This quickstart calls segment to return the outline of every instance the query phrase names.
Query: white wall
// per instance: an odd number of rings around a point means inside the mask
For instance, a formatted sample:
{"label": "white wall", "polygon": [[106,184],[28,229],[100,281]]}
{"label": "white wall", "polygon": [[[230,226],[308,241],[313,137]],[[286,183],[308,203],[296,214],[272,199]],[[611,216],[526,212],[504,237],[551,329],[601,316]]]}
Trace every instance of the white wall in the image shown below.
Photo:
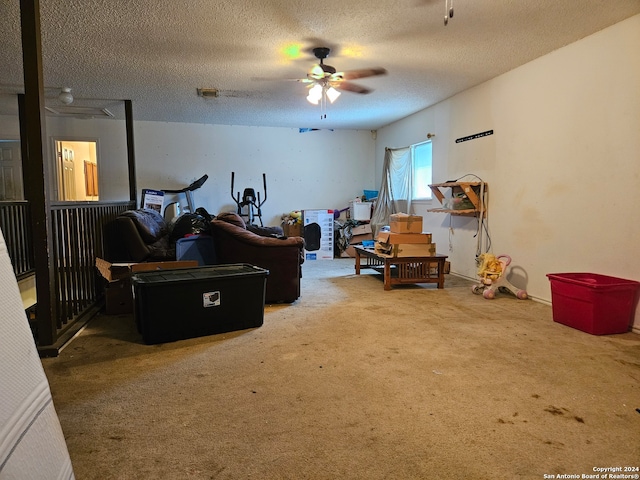
{"label": "white wall", "polygon": [[[470,173],[480,177],[489,184],[489,223],[493,252],[512,256],[512,282],[539,299],[550,302],[550,286],[545,274],[563,272],[592,272],[640,281],[640,271],[638,206],[640,202],[640,90],[640,19],[638,15],[529,63],[378,131],[376,146],[376,181],[379,186],[385,146],[397,147],[425,140],[428,132],[433,132],[434,184]],[[418,206],[415,212],[425,216],[425,231],[432,231],[440,253],[450,254],[453,272],[475,279],[475,220],[436,213],[426,213],[427,206]],[[494,135],[456,144],[455,139],[493,129]],[[634,325],[640,329],[640,312],[638,308]]]}
{"label": "white wall", "polygon": [[[235,172],[234,190],[242,196],[244,188],[254,188],[264,200],[262,173],[267,176],[267,199],[262,208],[264,225],[279,225],[282,214],[295,210],[347,208],[349,200],[362,195],[364,189],[374,189],[375,172],[373,166],[375,142],[371,132],[354,130],[334,131],[316,131],[301,133],[296,129],[134,121],[134,137],[138,199],[143,188],[158,189],[181,189],[206,173],[210,178],[194,195],[197,206],[203,206],[212,214],[237,210],[231,195],[231,172]],[[97,140],[100,201],[125,200],[129,198],[125,123],[111,119],[63,119],[47,117],[48,157],[53,162],[53,138],[64,139]],[[18,118],[0,117],[0,137],[19,138]],[[176,198],[168,195],[165,204]],[[180,196],[181,201],[186,205],[185,196]]]}
{"label": "white wall", "polygon": [[[57,191],[57,185],[54,166],[54,139],[61,140],[72,140],[97,141],[97,155],[99,159],[99,189],[101,201],[129,200],[127,151],[126,144],[126,127],[124,121],[109,119],[98,119],[86,120],[74,118],[58,118],[49,116],[46,120],[45,130],[47,135],[45,160],[50,168],[54,191],[53,198],[58,198]],[[19,120],[17,116],[0,115],[0,139],[20,139]],[[79,171],[83,168],[81,161]]]}
{"label": "white wall", "polygon": [[262,174],[267,174],[267,199],[262,208],[264,225],[279,225],[282,214],[301,209],[330,209],[347,207],[349,200],[374,186],[375,173],[373,169],[374,147],[375,143],[370,131],[318,131],[299,133],[298,129],[147,122],[134,122],[138,188],[166,189],[180,189],[206,173],[210,177],[202,188],[195,192],[196,203],[205,207],[212,214],[235,210],[236,206],[231,197],[231,172],[235,172],[234,194],[240,192],[241,198],[244,188],[253,188],[264,198]]}

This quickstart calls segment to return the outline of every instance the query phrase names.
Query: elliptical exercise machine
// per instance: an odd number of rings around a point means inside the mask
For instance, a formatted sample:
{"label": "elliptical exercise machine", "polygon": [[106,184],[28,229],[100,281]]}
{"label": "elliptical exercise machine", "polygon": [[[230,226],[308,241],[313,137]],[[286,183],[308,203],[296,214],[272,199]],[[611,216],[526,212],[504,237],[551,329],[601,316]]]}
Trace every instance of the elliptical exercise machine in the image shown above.
{"label": "elliptical exercise machine", "polygon": [[247,225],[254,225],[254,221],[256,217],[258,218],[261,226],[263,227],[261,207],[266,201],[267,197],[266,174],[263,173],[264,199],[260,200],[260,193],[256,193],[253,188],[245,188],[242,197],[242,202],[240,199],[240,194],[239,190],[234,198],[234,178],[235,172],[231,172],[231,195],[237,206],[237,214],[242,217]]}

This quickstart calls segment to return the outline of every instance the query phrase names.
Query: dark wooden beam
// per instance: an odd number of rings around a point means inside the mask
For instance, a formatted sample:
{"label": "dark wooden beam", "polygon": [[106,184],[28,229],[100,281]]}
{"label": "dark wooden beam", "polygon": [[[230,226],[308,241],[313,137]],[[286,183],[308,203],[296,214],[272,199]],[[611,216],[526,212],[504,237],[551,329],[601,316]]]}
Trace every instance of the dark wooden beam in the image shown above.
{"label": "dark wooden beam", "polygon": [[34,254],[34,264],[36,273],[37,307],[36,319],[38,330],[38,340],[40,344],[52,344],[56,341],[57,325],[50,214],[50,172],[44,160],[44,153],[46,144],[43,71],[41,41],[39,0],[20,0],[23,65],[25,93],[19,96],[20,120],[25,198],[29,201]]}
{"label": "dark wooden beam", "polygon": [[128,163],[129,184],[130,190],[130,200],[137,204],[137,186],[136,181],[135,158],[133,123],[132,100],[124,100],[125,108],[126,132]]}

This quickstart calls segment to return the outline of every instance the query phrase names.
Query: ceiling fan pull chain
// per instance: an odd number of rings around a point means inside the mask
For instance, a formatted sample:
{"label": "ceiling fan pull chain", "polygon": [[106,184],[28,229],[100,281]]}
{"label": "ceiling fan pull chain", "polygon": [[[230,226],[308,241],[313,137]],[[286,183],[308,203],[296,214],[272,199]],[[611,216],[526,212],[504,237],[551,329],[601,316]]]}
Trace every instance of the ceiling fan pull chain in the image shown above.
{"label": "ceiling fan pull chain", "polygon": [[445,0],[445,8],[444,25],[447,26],[448,24],[449,18],[453,18],[454,15],[453,0]]}
{"label": "ceiling fan pull chain", "polygon": [[445,0],[445,8],[444,25],[447,26],[448,24],[449,17],[448,14],[448,0]]}

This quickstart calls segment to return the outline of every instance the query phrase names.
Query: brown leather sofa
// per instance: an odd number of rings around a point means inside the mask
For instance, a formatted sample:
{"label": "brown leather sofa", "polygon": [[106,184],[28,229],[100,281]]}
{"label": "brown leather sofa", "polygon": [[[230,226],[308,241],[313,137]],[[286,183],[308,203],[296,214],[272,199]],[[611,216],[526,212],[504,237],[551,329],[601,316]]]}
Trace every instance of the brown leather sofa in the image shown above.
{"label": "brown leather sofa", "polygon": [[[274,234],[270,236],[262,236],[247,229],[242,218],[234,213],[220,215],[211,221],[211,230],[219,263],[225,264],[246,263],[266,269],[270,272],[267,278],[265,303],[290,303],[295,301],[300,295],[301,266],[304,260],[304,240],[300,237],[285,237]],[[262,234],[270,231],[263,229]]]}
{"label": "brown leather sofa", "polygon": [[[212,219],[209,232],[214,240],[215,255],[218,264],[246,263],[269,270],[267,281],[265,299],[265,303],[292,303],[300,296],[301,266],[304,260],[304,240],[300,237],[283,237],[281,227],[268,227],[246,226],[244,220],[236,213],[224,213]],[[176,260],[175,238],[171,231],[171,227],[156,211],[139,209],[124,212],[116,218],[111,241],[112,246],[109,260],[121,262],[140,262]]]}

